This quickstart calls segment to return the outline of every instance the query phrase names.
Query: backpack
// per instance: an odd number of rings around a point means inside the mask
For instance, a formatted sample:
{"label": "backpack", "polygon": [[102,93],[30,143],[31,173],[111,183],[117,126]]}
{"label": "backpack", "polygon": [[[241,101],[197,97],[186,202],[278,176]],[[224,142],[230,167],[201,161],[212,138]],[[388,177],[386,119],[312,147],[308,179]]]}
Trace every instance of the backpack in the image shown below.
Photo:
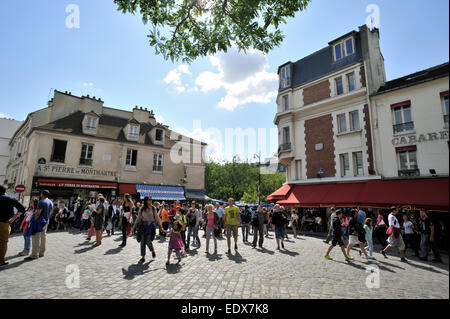
{"label": "backpack", "polygon": [[196,216],[195,215],[195,211],[190,210],[190,212],[188,216],[188,226],[191,227],[195,227],[197,220]]}

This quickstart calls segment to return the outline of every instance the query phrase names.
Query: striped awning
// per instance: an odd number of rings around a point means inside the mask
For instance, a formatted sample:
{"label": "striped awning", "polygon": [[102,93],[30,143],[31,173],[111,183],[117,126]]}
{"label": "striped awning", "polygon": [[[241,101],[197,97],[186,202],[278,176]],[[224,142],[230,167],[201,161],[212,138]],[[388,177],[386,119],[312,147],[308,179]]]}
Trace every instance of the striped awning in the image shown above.
{"label": "striped awning", "polygon": [[186,190],[186,198],[188,199],[195,200],[199,200],[208,201],[212,199],[205,194],[205,190]]}
{"label": "striped awning", "polygon": [[171,186],[149,185],[136,185],[137,191],[140,195],[141,199],[147,196],[151,196],[155,200],[185,200],[184,192],[184,188],[179,186]]}

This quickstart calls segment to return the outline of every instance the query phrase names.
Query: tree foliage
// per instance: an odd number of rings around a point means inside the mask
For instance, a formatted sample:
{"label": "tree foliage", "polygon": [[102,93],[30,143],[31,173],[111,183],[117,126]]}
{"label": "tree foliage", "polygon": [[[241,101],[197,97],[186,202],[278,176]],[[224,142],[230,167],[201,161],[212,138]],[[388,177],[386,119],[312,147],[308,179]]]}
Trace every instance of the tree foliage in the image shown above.
{"label": "tree foliage", "polygon": [[164,58],[179,61],[190,62],[198,57],[210,55],[220,51],[225,51],[235,44],[240,50],[256,49],[266,53],[275,47],[280,45],[284,37],[280,29],[280,24],[285,24],[287,18],[294,17],[296,12],[304,10],[311,0],[113,0],[120,12],[133,14],[140,13],[143,23],[151,25],[149,36],[150,45],[155,47],[156,54],[162,54]]}
{"label": "tree foliage", "polygon": [[[257,202],[257,191],[258,185],[259,169],[256,164],[238,162],[236,158],[231,162],[222,163],[212,162],[206,163],[205,180],[205,186],[207,195],[215,199],[227,201],[229,197],[233,197],[237,201],[253,203]],[[273,174],[261,174],[261,202],[265,201],[266,197],[282,186],[286,179],[285,173],[276,172]]]}

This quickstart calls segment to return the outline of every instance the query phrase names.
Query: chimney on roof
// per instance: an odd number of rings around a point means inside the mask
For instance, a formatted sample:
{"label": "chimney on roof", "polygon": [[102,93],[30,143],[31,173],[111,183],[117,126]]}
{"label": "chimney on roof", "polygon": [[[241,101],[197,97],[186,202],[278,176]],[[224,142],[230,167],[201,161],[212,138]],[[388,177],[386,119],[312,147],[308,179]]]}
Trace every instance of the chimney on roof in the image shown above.
{"label": "chimney on roof", "polygon": [[135,118],[138,122],[143,123],[148,123],[149,121],[149,115],[150,115],[149,111],[143,108],[144,107],[139,107],[138,109],[137,105],[133,110],[133,118]]}
{"label": "chimney on roof", "polygon": [[67,93],[70,95],[71,95],[71,92]]}
{"label": "chimney on roof", "polygon": [[90,98],[89,94],[88,93],[86,97],[89,98]]}

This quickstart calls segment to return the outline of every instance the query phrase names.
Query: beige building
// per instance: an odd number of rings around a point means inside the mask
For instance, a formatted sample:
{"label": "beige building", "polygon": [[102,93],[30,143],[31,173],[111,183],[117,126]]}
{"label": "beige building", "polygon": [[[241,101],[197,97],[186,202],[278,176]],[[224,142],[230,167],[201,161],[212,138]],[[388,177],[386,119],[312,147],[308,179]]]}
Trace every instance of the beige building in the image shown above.
{"label": "beige building", "polygon": [[[10,158],[10,151],[9,144],[12,137],[14,133],[22,123],[22,122],[7,118],[0,118],[0,183],[7,184],[10,182],[6,178],[7,165],[8,165]],[[17,146],[20,148],[21,146]]]}
{"label": "beige building", "polygon": [[[179,199],[183,200],[187,193],[204,194],[204,177],[205,169],[204,158],[205,144],[186,137],[172,131],[168,127],[157,122],[152,111],[136,107],[131,112],[105,107],[101,99],[88,96],[77,97],[68,92],[63,93],[55,90],[54,97],[48,102],[48,107],[29,114],[22,126],[17,130],[9,145],[12,150],[7,177],[16,184],[23,184],[27,187],[23,198],[26,202],[32,195],[38,195],[40,189],[50,189],[53,198],[57,198],[73,200],[79,198],[87,199],[99,192],[109,197],[127,193],[134,195],[151,195],[156,199],[174,200]],[[16,146],[23,145],[19,153]]]}

